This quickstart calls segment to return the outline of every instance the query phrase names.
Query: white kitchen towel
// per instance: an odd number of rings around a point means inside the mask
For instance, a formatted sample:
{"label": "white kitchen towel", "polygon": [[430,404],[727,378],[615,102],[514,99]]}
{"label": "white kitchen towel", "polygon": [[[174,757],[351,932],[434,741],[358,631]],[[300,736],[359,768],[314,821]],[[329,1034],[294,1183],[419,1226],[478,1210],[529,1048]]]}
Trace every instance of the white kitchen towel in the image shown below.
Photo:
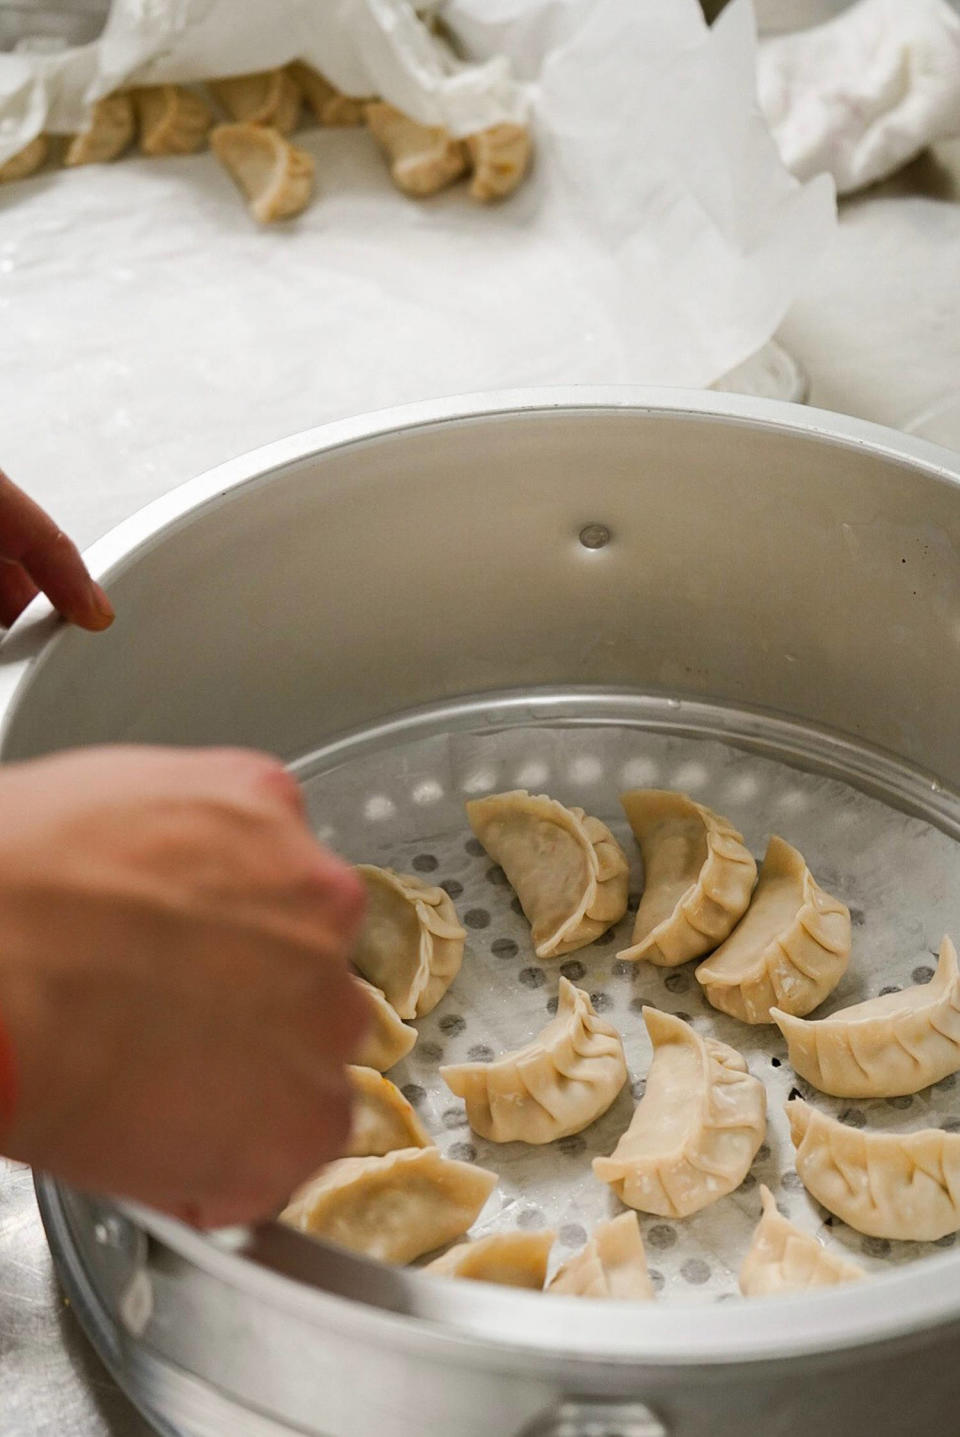
{"label": "white kitchen towel", "polygon": [[760,104],[786,165],[802,180],[824,172],[833,175],[839,194],[849,193],[889,176],[932,142],[960,134],[960,15],[944,0],[864,0],[825,25],[765,40],[759,50],[758,85]]}

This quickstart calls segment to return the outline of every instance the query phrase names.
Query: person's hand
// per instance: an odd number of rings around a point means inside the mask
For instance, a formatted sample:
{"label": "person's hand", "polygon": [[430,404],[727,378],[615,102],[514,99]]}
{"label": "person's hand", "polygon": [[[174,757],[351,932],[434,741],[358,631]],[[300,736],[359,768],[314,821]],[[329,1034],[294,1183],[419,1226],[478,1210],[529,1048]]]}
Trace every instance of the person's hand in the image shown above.
{"label": "person's hand", "polygon": [[354,1054],[365,1024],[366,1004],[347,964],[361,918],[364,890],[353,869],[319,846],[304,821],[298,786],[276,760],[246,751],[119,747],[88,750],[0,768],[0,1019],[13,1048],[19,1088],[11,1128],[0,1136],[0,1150],[85,1188],[134,1197],[206,1226],[246,1221],[276,1210],[298,1183],[343,1149],[349,1127],[349,1096],[343,1065]]}
{"label": "person's hand", "polygon": [[113,621],[114,611],[104,591],[90,576],[76,547],[47,514],[0,470],[0,627],[10,626],[31,600],[42,590],[64,618],[88,630],[103,630]]}

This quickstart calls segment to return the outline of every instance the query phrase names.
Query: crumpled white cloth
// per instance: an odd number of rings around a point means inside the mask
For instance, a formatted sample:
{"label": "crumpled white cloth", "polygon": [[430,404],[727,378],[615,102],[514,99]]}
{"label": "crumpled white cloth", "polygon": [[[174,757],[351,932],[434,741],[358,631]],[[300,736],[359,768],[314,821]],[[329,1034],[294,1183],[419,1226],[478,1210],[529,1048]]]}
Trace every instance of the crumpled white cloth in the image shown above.
{"label": "crumpled white cloth", "polygon": [[801,180],[825,171],[833,176],[839,193],[850,193],[890,175],[929,144],[960,133],[960,16],[943,0],[864,0],[825,25],[763,41],[758,58],[758,90],[760,105],[787,167]]}

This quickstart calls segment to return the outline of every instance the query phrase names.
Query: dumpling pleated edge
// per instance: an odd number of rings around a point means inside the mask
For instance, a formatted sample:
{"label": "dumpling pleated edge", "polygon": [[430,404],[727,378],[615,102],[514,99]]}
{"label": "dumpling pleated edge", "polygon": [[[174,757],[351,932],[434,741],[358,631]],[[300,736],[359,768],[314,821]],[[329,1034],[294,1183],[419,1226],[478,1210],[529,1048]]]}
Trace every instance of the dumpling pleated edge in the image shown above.
{"label": "dumpling pleated edge", "polygon": [[689,1110],[696,1114],[695,1121],[657,1156],[646,1153],[641,1161],[631,1155],[631,1136],[647,1125],[654,1090],[648,1072],[647,1091],[638,1104],[632,1120],[611,1156],[593,1160],[593,1171],[600,1180],[608,1183],[625,1204],[644,1212],[677,1219],[701,1210],[740,1187],[766,1134],[766,1092],[762,1083],[750,1073],[742,1056],[723,1042],[701,1036],[678,1017],[647,1007],[642,1014],[655,1049],[650,1074],[663,1049],[675,1041],[689,1046],[698,1057],[697,1089],[690,1094]]}
{"label": "dumpling pleated edge", "polygon": [[[822,1092],[837,1097],[884,1098],[916,1094],[960,1069],[960,970],[953,942],[945,935],[940,947],[937,971],[931,982],[841,1009],[824,1018],[810,1021],[772,1008],[771,1015],[787,1042],[789,1060],[796,1073]],[[913,995],[916,1005],[907,1007],[905,1000]]]}
{"label": "dumpling pleated edge", "polygon": [[[484,819],[496,813],[509,812],[512,807],[544,822],[552,822],[569,834],[582,849],[589,874],[585,887],[553,932],[535,941],[535,952],[540,959],[559,957],[592,943],[623,917],[628,903],[629,863],[618,842],[605,824],[576,806],[568,807],[547,795],[531,795],[527,790],[517,789],[468,801],[465,806],[472,831],[496,862],[502,862],[494,848],[488,846],[484,836]],[[503,864],[509,882],[517,894],[532,929],[536,929],[538,921],[530,895],[525,896]]]}
{"label": "dumpling pleated edge", "polygon": [[677,966],[705,955],[727,938],[748,908],[757,873],[756,863],[739,832],[729,820],[684,794],[669,790],[628,790],[619,797],[637,840],[644,852],[644,841],[631,813],[639,796],[667,797],[677,801],[678,813],[682,809],[702,822],[707,851],[705,860],[670,914],[639,940],[635,939],[616,956],[623,961],[648,961],[658,966]]}
{"label": "dumpling pleated edge", "polygon": [[[696,970],[695,976],[712,1007],[751,1025],[772,1023],[771,1009],[775,1007],[800,1017],[813,1010],[833,991],[847,969],[852,943],[852,928],[848,907],[819,887],[802,854],[775,834],[770,839],[750,907],[728,939]],[[740,974],[736,945],[743,941],[751,920],[751,909],[764,892],[766,884],[777,881],[784,873],[796,878],[799,890],[796,907],[780,932],[757,952],[747,975]]]}
{"label": "dumpling pleated edge", "polygon": [[796,1169],[808,1193],[854,1230],[869,1236],[902,1241],[935,1241],[960,1229],[960,1135],[930,1128],[907,1133],[855,1129],[823,1114],[798,1097],[787,1101],[786,1109],[796,1153]]}

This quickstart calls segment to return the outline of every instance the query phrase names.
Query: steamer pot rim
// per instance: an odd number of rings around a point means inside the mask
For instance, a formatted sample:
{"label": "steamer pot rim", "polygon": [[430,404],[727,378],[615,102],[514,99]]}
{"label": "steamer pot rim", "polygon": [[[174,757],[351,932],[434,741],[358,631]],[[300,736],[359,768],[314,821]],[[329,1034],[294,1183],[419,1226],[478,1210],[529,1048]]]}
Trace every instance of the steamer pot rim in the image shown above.
{"label": "steamer pot rim", "polygon": [[[83,551],[93,576],[106,584],[120,575],[137,557],[199,513],[213,509],[245,487],[267,482],[278,470],[358,444],[390,438],[434,426],[538,414],[622,414],[633,411],[639,415],[725,421],[742,426],[806,436],[820,442],[863,451],[912,467],[936,481],[960,487],[960,454],[914,436],[870,421],[784,401],[706,391],[628,385],[537,387],[475,393],[418,401],[316,426],[248,451],[187,480],[132,514]],[[0,758],[9,714],[20,681],[29,666],[58,643],[62,629],[45,597],[35,598],[0,642]]]}
{"label": "steamer pot rim", "polygon": [[[707,1304],[614,1303],[509,1289],[485,1283],[455,1283],[414,1270],[392,1268],[270,1223],[251,1233],[240,1228],[211,1237],[137,1204],[120,1203],[120,1211],[138,1227],[188,1263],[254,1299],[372,1341],[437,1355],[438,1341],[462,1358],[506,1368],[531,1361],[563,1370],[573,1363],[704,1369],[805,1358],[835,1360],[960,1321],[960,1254],[931,1258],[860,1283],[764,1300]],[[312,1275],[312,1283],[290,1275],[291,1269]],[[272,1265],[278,1256],[288,1270]]]}
{"label": "steamer pot rim", "polygon": [[[125,1209],[136,1223],[195,1267],[273,1305],[331,1319],[364,1335],[379,1327],[386,1340],[433,1346],[439,1338],[476,1350],[495,1348],[505,1363],[540,1355],[554,1362],[641,1363],[646,1367],[724,1365],[851,1351],[960,1320],[960,1256],[944,1256],[859,1284],[818,1294],[712,1307],[631,1305],[628,1325],[622,1307],[499,1289],[474,1283],[464,1298],[459,1285],[392,1269],[320,1246],[298,1233],[288,1237],[331,1260],[347,1285],[342,1293],[321,1290],[262,1266],[171,1219],[140,1209]],[[253,450],[184,483],[134,514],[89,548],[86,557],[95,577],[108,582],[198,513],[211,510],[243,488],[265,482],[280,469],[341,449],[434,426],[538,414],[635,414],[690,420],[716,420],[742,427],[778,431],[869,454],[907,466],[926,478],[960,487],[960,456],[923,440],[863,420],[777,401],[734,395],[625,385],[521,389],[423,401],[320,426]],[[38,598],[0,642],[0,760],[11,716],[36,664],[49,662],[63,636],[47,601]],[[403,1295],[401,1311],[344,1294],[378,1290],[386,1274]]]}

